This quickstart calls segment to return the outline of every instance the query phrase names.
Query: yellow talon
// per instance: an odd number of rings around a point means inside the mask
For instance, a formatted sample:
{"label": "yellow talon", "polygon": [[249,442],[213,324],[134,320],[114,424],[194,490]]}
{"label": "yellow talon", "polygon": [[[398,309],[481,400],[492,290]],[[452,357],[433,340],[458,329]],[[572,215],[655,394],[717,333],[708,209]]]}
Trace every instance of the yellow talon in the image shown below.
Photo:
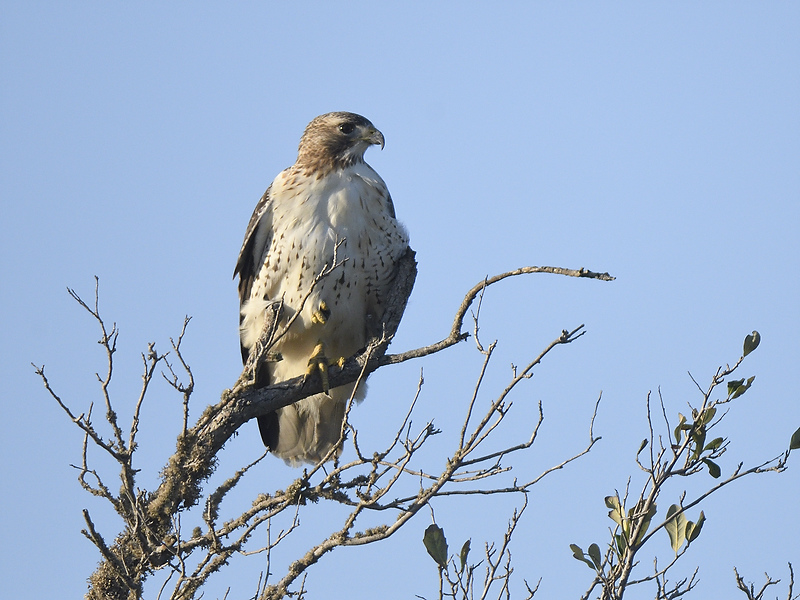
{"label": "yellow talon", "polygon": [[312,313],[311,319],[313,323],[325,324],[330,316],[331,312],[327,305],[325,301],[321,301],[317,310]]}
{"label": "yellow talon", "polygon": [[[312,375],[314,371],[318,371],[322,382],[323,391],[327,394],[330,390],[328,371],[330,364],[331,364],[325,353],[325,344],[320,340],[315,347],[308,361],[308,366],[306,374],[308,376]],[[339,357],[333,364],[337,365],[340,369],[343,367],[346,361],[346,357]]]}

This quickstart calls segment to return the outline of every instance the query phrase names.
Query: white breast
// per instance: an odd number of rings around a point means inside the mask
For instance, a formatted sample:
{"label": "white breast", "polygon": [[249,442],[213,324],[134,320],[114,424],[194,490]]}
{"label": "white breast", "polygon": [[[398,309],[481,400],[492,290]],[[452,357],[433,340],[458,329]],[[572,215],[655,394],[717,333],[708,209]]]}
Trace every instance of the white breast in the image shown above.
{"label": "white breast", "polygon": [[[379,319],[383,310],[382,305],[396,262],[408,246],[408,237],[404,228],[393,216],[388,192],[382,179],[367,165],[362,163],[319,179],[293,175],[287,170],[280,174],[273,183],[271,197],[270,231],[257,234],[271,234],[271,241],[262,259],[262,267],[252,286],[250,300],[243,306],[242,341],[247,348],[253,345],[260,334],[267,302],[283,299],[288,316],[298,310],[307,295],[299,318],[278,349],[285,359],[276,365],[275,380],[299,375],[304,371],[308,357],[317,341],[324,341],[331,357],[350,356],[366,344],[368,321]],[[331,312],[329,320],[323,325],[312,322],[312,314],[324,300]],[[309,295],[315,277],[334,262],[334,252],[341,266],[316,284]]]}

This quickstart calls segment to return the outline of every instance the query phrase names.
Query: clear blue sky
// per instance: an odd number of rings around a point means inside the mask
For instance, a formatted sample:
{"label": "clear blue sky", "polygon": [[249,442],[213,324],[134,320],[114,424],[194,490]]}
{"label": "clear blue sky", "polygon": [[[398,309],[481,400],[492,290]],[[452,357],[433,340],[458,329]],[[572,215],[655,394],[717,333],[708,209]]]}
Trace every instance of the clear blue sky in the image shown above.
{"label": "clear blue sky", "polygon": [[[588,587],[592,572],[572,558],[567,544],[601,542],[610,524],[602,498],[640,474],[632,458],[646,432],[644,399],[659,387],[673,416],[699,397],[687,370],[705,386],[717,365],[737,360],[744,335],[757,328],[764,339],[740,375],[756,375],[755,385],[734,408],[721,432],[733,440],[721,463],[723,472],[779,454],[800,422],[796,379],[800,353],[800,4],[787,2],[616,3],[407,3],[403,7],[374,3],[55,3],[4,1],[0,10],[0,337],[3,341],[0,436],[3,548],[0,552],[0,578],[8,598],[79,598],[98,555],[81,534],[81,508],[88,507],[109,539],[120,524],[75,482],[82,437],[40,387],[29,362],[44,363],[55,387],[79,413],[100,400],[93,374],[104,366],[92,321],[66,296],[66,285],[91,298],[95,274],[101,279],[101,310],[121,330],[114,387],[120,414],[131,411],[147,341],[166,351],[185,314],[194,316],[185,344],[198,383],[191,414],[196,415],[240,374],[234,263],[253,206],[277,172],[293,162],[299,137],[308,120],[325,111],[348,110],[366,115],[386,135],[386,149],[366,157],[387,182],[419,256],[419,277],[394,350],[416,347],[443,338],[464,292],[485,276],[532,263],[608,271],[618,278],[612,284],[537,275],[505,284],[486,294],[482,337],[501,341],[485,396],[502,388],[512,363],[524,364],[563,329],[586,323],[587,335],[550,356],[515,398],[520,415],[503,436],[525,435],[540,399],[547,415],[540,442],[515,468],[522,479],[582,448],[593,404],[604,391],[596,431],[604,439],[586,459],[537,486],[513,547],[518,577],[542,581],[542,598],[576,598]],[[800,566],[800,468],[794,455],[787,473],[742,481],[707,502],[705,530],[675,575],[701,564],[698,598],[732,597],[734,564],[752,580],[765,571],[785,579],[787,559]],[[312,570],[306,585],[313,597],[361,598],[434,596],[435,569],[419,541],[431,518],[423,513],[392,540],[371,549],[337,550]],[[432,418],[445,432],[435,448],[448,451],[479,360],[467,343],[440,356],[377,373],[354,420],[378,440],[408,405],[422,366],[426,381],[416,423]],[[435,502],[436,517],[453,545],[498,540],[518,498]],[[179,425],[179,399],[159,383],[144,409],[140,484],[151,487],[172,448]],[[206,598],[249,598],[264,558],[241,559],[207,588]],[[257,493],[284,488],[294,472],[268,457],[231,501],[244,508]],[[254,424],[245,428],[224,452],[219,474],[224,477],[262,452]],[[335,512],[300,514],[313,533],[274,557],[276,570],[311,541],[326,537]],[[673,487],[660,506],[677,501],[681,488]],[[669,551],[665,534],[651,550]]]}

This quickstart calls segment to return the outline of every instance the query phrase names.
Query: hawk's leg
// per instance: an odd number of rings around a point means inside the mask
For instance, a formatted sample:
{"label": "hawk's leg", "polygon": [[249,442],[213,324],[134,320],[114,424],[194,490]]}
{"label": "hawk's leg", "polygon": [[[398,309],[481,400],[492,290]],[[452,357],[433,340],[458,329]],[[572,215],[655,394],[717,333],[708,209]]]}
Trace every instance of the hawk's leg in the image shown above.
{"label": "hawk's leg", "polygon": [[[323,391],[327,394],[330,390],[328,374],[328,370],[330,363],[325,353],[325,344],[320,340],[315,347],[308,362],[308,367],[306,373],[307,376],[311,375],[314,371],[318,371],[322,381]],[[345,357],[340,357],[333,363],[342,368],[346,359]]]}
{"label": "hawk's leg", "polygon": [[315,347],[308,362],[308,368],[306,374],[310,375],[315,371],[319,371],[322,382],[323,391],[327,394],[330,389],[328,375],[329,360],[325,354],[325,344],[320,340]]}
{"label": "hawk's leg", "polygon": [[[323,391],[327,394],[330,389],[328,374],[328,369],[330,365],[328,357],[326,356],[324,343],[320,340],[315,347],[308,362],[307,375],[311,375],[315,371],[319,371],[320,377],[322,381]],[[325,301],[321,301],[317,309],[312,314],[312,322],[322,325],[326,324],[331,314],[331,310],[328,307]],[[346,358],[342,357],[335,362],[341,367],[344,363]]]}

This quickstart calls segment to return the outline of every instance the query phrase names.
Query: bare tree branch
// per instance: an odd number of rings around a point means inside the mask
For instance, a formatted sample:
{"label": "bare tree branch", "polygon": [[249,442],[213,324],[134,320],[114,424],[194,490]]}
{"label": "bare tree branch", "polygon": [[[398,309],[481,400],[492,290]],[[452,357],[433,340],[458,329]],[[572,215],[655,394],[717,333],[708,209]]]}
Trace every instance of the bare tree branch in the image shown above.
{"label": "bare tree branch", "polygon": [[[734,566],[734,574],[738,589],[743,592],[748,600],[762,600],[768,588],[771,586],[779,584],[781,580],[774,580],[765,572],[766,581],[757,592],[754,583],[747,584]],[[796,600],[800,598],[800,594],[793,595],[794,580],[794,576],[792,564],[788,562],[789,574],[789,578],[787,600]]]}
{"label": "bare tree branch", "polygon": [[[200,502],[204,482],[215,469],[217,453],[243,423],[323,390],[319,377],[301,377],[256,390],[247,375],[256,365],[248,365],[234,388],[223,393],[220,402],[205,409],[191,428],[188,423],[189,403],[195,385],[192,373],[180,352],[189,317],[171,348],[187,378],[183,383],[165,354],[159,354],[152,343],[143,357],[143,383],[135,403],[128,440],[124,440],[109,392],[118,332],[115,325],[108,331],[100,315],[96,284],[94,308],[89,306],[71,289],[70,294],[99,324],[107,364],[106,375],[98,377],[114,442],[106,442],[91,422],[90,413],[76,416],[51,388],[42,367],[36,369],[48,392],[85,435],[81,483],[88,491],[108,498],[127,525],[110,546],[100,536],[86,512],[87,536],[97,545],[104,559],[90,579],[89,599],[118,600],[141,597],[143,581],[157,569],[169,567],[175,585],[170,598],[193,598],[199,587],[235,553],[251,552],[243,547],[257,527],[290,509],[296,511],[301,504],[325,497],[353,508],[340,529],[296,560],[285,575],[272,585],[265,578],[259,585],[261,598],[282,598],[296,581],[304,579],[307,568],[335,547],[366,544],[388,538],[435,497],[463,493],[522,493],[548,473],[587,453],[596,440],[591,433],[588,448],[528,482],[483,489],[448,490],[447,486],[478,482],[509,472],[500,462],[509,454],[531,448],[543,418],[540,405],[540,419],[529,440],[479,455],[478,451],[512,408],[508,396],[550,350],[583,336],[582,327],[564,332],[519,373],[472,424],[481,375],[464,419],[459,445],[445,469],[436,475],[410,468],[411,460],[429,438],[439,432],[429,423],[412,436],[410,419],[416,397],[388,447],[370,458],[362,455],[357,444],[357,431],[345,421],[340,446],[345,440],[345,432],[351,433],[357,459],[344,465],[334,461],[332,472],[321,474],[321,464],[308,470],[284,492],[263,496],[238,517],[219,523],[218,516],[223,498],[252,465],[238,471],[207,497],[203,516],[205,531],[195,530],[189,538],[180,531],[180,513]],[[379,335],[361,352],[329,370],[329,385],[334,388],[360,379],[382,366],[432,354],[467,338],[461,327],[468,309],[488,286],[513,276],[531,273],[551,273],[611,281],[607,274],[550,267],[527,267],[485,279],[468,292],[455,314],[450,334],[440,342],[396,355],[385,354],[398,326],[417,274],[414,253],[409,249],[397,266],[393,289],[387,298]],[[152,492],[137,491],[131,459],[136,446],[140,412],[158,363],[163,362],[169,375],[162,375],[183,398],[183,421],[175,453],[162,471],[161,484]],[[112,494],[89,464],[86,452],[89,440],[118,461],[123,484],[118,495]],[[359,532],[353,528],[363,511],[397,510],[395,521]],[[429,482],[414,494],[386,502],[391,492],[406,476]],[[278,329],[276,320],[264,330],[257,358],[270,359],[269,349],[286,328]],[[295,522],[259,550],[268,552],[296,528]],[[201,549],[205,555],[190,568],[185,558]],[[339,264],[335,262],[318,277],[327,277]],[[474,321],[477,341],[479,305]],[[86,482],[86,475],[93,475],[95,486]],[[363,466],[365,473],[348,475]]]}

